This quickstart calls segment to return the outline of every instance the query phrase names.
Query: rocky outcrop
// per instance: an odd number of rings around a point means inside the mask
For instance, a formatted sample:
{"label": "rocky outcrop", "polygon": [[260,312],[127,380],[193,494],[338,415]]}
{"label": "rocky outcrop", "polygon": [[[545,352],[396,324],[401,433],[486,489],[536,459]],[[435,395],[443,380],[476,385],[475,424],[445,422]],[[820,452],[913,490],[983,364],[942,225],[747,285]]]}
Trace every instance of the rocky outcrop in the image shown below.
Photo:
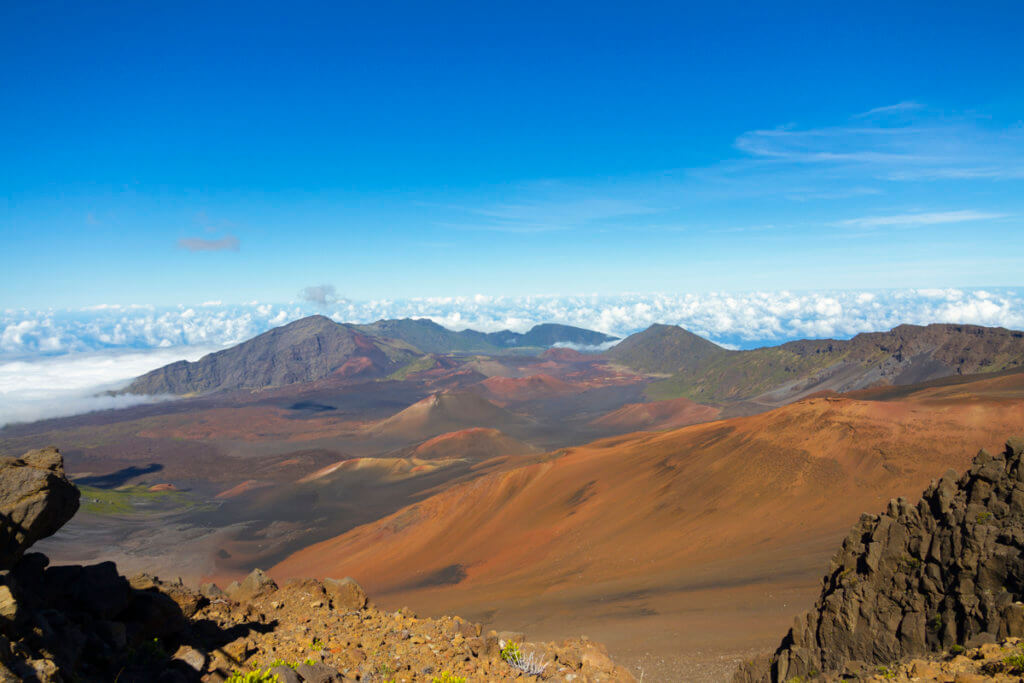
{"label": "rocky outcrop", "polygon": [[22,556],[27,548],[37,541],[53,534],[74,515],[79,506],[79,491],[66,479],[61,455],[56,448],[30,451],[19,459],[11,458],[0,458],[0,569],[10,569]]}
{"label": "rocky outcrop", "polygon": [[40,553],[25,553],[32,541],[56,531],[78,508],[78,492],[64,477],[61,455],[52,449],[0,462],[0,497],[5,515],[18,523],[7,535],[9,567],[0,571],[0,681],[158,683],[239,680],[256,669],[263,674],[257,680],[276,680],[280,683],[336,683],[360,681],[518,680],[633,681],[628,671],[614,664],[603,647],[584,638],[556,643],[530,643],[520,634],[496,633],[457,617],[421,619],[406,610],[388,612],[375,608],[353,579],[292,579],[281,586],[259,569],[224,591],[209,583],[196,592],[179,581],[167,583],[145,573],[125,579],[113,563],[54,566]]}
{"label": "rocky outcrop", "polygon": [[884,514],[863,516],[850,532],[832,562],[814,609],[798,617],[774,655],[742,666],[736,677],[737,681],[786,681],[796,678],[806,679],[829,671],[859,675],[878,666],[922,654],[978,645],[1024,634],[1024,482],[1024,440],[1009,440],[1004,451],[996,456],[982,450],[962,477],[951,471],[929,486],[916,506],[903,499],[892,500]]}

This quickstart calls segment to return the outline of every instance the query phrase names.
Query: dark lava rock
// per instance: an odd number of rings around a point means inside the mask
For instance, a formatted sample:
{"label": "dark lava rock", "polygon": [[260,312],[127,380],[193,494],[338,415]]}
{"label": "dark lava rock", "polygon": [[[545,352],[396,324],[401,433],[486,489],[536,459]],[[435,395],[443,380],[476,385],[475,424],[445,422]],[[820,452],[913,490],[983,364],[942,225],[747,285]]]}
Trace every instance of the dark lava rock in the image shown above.
{"label": "dark lava rock", "polygon": [[903,499],[892,500],[882,515],[864,515],[850,532],[830,566],[814,609],[796,618],[794,625],[773,655],[743,665],[736,675],[736,682],[785,681],[798,677],[806,679],[828,672],[853,674],[866,664],[885,664],[912,656],[944,651],[957,644],[968,647],[1006,637],[1024,635],[1024,440],[1012,439],[998,456],[981,451],[963,477],[951,471],[929,486],[916,506]]}
{"label": "dark lava rock", "polygon": [[65,476],[62,457],[56,448],[29,451],[21,459],[9,458],[0,459],[0,570],[10,569],[33,543],[53,534],[75,514],[79,506],[79,491]]}

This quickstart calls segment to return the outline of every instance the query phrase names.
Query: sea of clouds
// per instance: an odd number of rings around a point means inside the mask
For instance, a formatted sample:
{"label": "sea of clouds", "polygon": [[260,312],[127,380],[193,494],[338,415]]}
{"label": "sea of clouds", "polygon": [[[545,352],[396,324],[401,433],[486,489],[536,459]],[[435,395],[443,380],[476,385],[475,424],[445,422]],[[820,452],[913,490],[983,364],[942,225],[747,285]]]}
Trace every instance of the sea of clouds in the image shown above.
{"label": "sea of clouds", "polygon": [[847,338],[861,332],[886,330],[900,324],[966,323],[1024,329],[1024,288],[984,289],[918,289],[871,291],[764,292],[685,294],[630,294],[614,296],[474,296],[354,301],[330,298],[286,304],[253,303],[232,306],[210,301],[201,305],[168,307],[104,305],[72,310],[38,310],[8,309],[0,313],[0,424],[78,413],[146,399],[94,395],[102,389],[120,386],[135,376],[175,360],[193,360],[213,350],[236,344],[271,328],[317,312],[341,322],[370,322],[384,318],[428,318],[451,329],[474,329],[487,332],[507,329],[522,332],[541,322],[557,322],[624,336],[655,323],[676,324],[731,348],[748,348],[802,338]]}

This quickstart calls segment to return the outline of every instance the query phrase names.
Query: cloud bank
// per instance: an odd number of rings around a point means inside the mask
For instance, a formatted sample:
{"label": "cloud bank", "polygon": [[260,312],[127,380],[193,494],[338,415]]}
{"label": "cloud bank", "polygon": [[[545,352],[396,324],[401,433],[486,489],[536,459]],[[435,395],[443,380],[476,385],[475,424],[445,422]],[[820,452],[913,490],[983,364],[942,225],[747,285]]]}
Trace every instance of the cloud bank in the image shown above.
{"label": "cloud bank", "polygon": [[474,329],[487,332],[508,329],[522,332],[543,321],[568,324],[624,336],[655,323],[677,324],[713,340],[746,348],[806,337],[848,337],[861,332],[885,330],[903,323],[918,324],[949,322],[1024,328],[1024,288],[932,289],[677,294],[632,294],[612,296],[467,296],[357,301],[324,299],[325,306],[308,302],[225,305],[207,301],[205,305],[162,308],[143,306],[97,306],[86,309],[38,311],[9,309],[0,313],[0,357],[9,359],[116,349],[164,349],[235,344],[277,326],[314,313],[325,314],[340,322],[370,322],[384,318],[428,318],[451,329]]}
{"label": "cloud bank", "polygon": [[340,322],[369,322],[384,318],[427,318],[455,330],[470,328],[487,332],[509,329],[522,332],[543,321],[570,324],[623,337],[655,323],[676,324],[730,348],[748,348],[802,338],[847,338],[861,332],[886,330],[900,324],[968,323],[1024,329],[1024,288],[1005,289],[926,289],[863,291],[710,293],[704,294],[638,294],[614,296],[536,296],[518,297],[468,296],[366,301],[330,300],[282,304],[225,305],[212,301],[192,307],[98,306],[76,310],[33,311],[9,309],[0,313],[0,424],[67,415],[152,401],[160,397],[111,397],[95,395],[150,370],[180,359],[194,360],[211,351],[246,340],[269,329],[314,313],[325,314]]}
{"label": "cloud bank", "polygon": [[196,346],[176,349],[156,349],[140,351],[112,351],[33,358],[0,362],[0,427],[9,424],[131,406],[172,398],[160,396],[104,396],[97,393],[121,387],[129,380],[147,371],[177,360],[195,360],[217,347]]}

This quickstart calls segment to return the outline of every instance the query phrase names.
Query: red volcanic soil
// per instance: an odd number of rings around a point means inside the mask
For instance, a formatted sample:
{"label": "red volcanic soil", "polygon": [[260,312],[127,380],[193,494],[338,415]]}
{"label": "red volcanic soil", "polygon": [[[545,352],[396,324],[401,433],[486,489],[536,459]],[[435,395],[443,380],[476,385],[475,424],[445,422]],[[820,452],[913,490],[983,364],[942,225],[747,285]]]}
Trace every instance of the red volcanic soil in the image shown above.
{"label": "red volcanic soil", "polygon": [[507,411],[476,394],[465,392],[442,392],[433,394],[390,417],[373,424],[367,431],[371,435],[417,440],[422,440],[444,433],[480,426],[496,428],[525,423],[525,419]]}
{"label": "red volcanic soil", "polygon": [[[333,372],[334,375],[342,377],[353,377],[376,369],[374,363],[370,358],[363,356],[358,356],[350,359]],[[356,339],[358,346],[360,341]]]}
{"label": "red volcanic soil", "polygon": [[256,489],[272,485],[271,482],[254,480],[247,480],[214,496],[219,499],[227,499],[242,495]]}
{"label": "red volcanic soil", "polygon": [[573,349],[567,348],[549,348],[541,354],[540,358],[561,362],[574,362],[587,360],[592,357]]}
{"label": "red volcanic soil", "polygon": [[148,490],[152,492],[167,491],[174,491],[178,490],[177,487],[172,484],[168,483],[162,483],[160,484],[156,484],[149,487]]}
{"label": "red volcanic soil", "polygon": [[500,402],[511,402],[537,399],[575,393],[586,388],[574,385],[547,374],[538,374],[525,377],[504,377],[496,376],[480,382],[479,386],[483,387],[490,398]]}
{"label": "red volcanic soil", "polygon": [[660,430],[674,428],[711,421],[717,418],[722,410],[718,408],[702,405],[685,398],[673,399],[653,402],[628,404],[592,421],[590,425],[611,431],[623,432],[641,430]]}
{"label": "red volcanic soil", "polygon": [[961,386],[957,397],[925,396],[890,402],[827,398],[806,400],[762,414],[691,426],[669,432],[630,434],[563,451],[561,455],[459,484],[383,519],[299,551],[273,568],[274,577],[352,575],[385,604],[406,605],[428,613],[453,610],[472,615],[491,615],[540,635],[568,627],[607,640],[614,656],[642,663],[646,652],[672,653],[661,676],[682,670],[711,671],[705,680],[721,680],[740,657],[773,646],[796,612],[809,606],[836,545],[863,511],[880,511],[893,496],[916,498],[929,482],[950,468],[963,470],[980,447],[994,448],[1024,427],[1024,401],[1002,395],[980,396]]}
{"label": "red volcanic soil", "polygon": [[508,436],[495,429],[481,428],[470,428],[437,436],[422,443],[413,449],[411,455],[416,458],[426,460],[456,458],[471,460],[485,460],[495,457],[521,455],[537,452],[532,446]]}

